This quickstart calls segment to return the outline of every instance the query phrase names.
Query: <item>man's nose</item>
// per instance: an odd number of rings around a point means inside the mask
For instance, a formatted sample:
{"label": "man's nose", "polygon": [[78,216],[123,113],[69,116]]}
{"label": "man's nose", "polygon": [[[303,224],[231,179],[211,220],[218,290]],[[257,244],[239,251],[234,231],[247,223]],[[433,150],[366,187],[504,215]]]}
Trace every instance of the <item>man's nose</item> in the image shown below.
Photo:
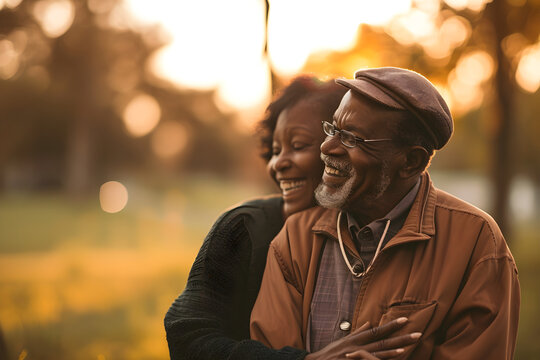
{"label": "man's nose", "polygon": [[332,155],[336,156],[343,155],[346,151],[341,143],[339,134],[337,133],[333,136],[327,136],[320,146],[321,152],[323,154],[328,155]]}

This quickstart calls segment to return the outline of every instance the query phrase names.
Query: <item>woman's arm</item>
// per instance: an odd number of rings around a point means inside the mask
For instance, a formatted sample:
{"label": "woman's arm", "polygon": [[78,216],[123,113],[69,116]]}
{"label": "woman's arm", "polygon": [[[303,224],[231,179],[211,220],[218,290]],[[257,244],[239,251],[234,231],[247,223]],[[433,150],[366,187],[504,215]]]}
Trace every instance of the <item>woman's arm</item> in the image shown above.
{"label": "woman's arm", "polygon": [[[173,303],[165,317],[165,324],[171,359],[252,359],[303,359],[307,353],[305,351],[287,347],[280,350],[272,350],[253,340],[241,340],[249,338],[249,316],[254,299],[248,299],[254,291],[249,291],[250,277],[263,275],[251,273],[252,243],[250,234],[245,223],[254,220],[246,215],[233,210],[224,215],[216,222],[207,236],[191,269],[185,290]],[[268,234],[270,240],[274,234]]]}
{"label": "woman's arm", "polygon": [[[268,348],[258,341],[249,340],[249,318],[264,266],[258,266],[252,262],[265,262],[261,252],[267,253],[263,243],[271,240],[279,228],[276,224],[267,231],[268,240],[259,241],[264,236],[254,231],[254,222],[260,222],[260,218],[239,213],[233,210],[218,219],[206,237],[193,265],[184,291],[172,304],[165,317],[165,326],[171,359],[208,360],[241,360],[250,359],[289,360],[304,359],[308,352],[287,346],[277,350]],[[339,342],[311,355],[315,359],[336,353],[336,348],[341,348]],[[409,342],[406,340],[399,343],[387,343],[386,349],[394,349]],[[376,350],[384,350],[379,347],[382,343],[371,338]],[[257,250],[253,251],[255,237],[257,237]],[[253,284],[257,284],[257,289],[252,290]],[[263,212],[257,215],[265,216],[269,215]],[[362,349],[353,345],[353,349]],[[350,358],[360,358],[354,355]]]}

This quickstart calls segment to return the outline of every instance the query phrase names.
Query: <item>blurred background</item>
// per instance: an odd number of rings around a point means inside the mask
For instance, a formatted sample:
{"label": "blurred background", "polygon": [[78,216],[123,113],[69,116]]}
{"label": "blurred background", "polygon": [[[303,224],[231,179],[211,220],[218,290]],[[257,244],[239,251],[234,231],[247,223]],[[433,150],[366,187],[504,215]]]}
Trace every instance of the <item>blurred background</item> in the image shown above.
{"label": "blurred background", "polygon": [[516,359],[539,359],[540,287],[535,279],[540,268],[540,141],[540,93],[540,0],[381,0],[377,1],[253,0],[153,0],[0,0],[0,359],[167,359],[168,353],[162,321],[167,308],[184,287],[189,268],[207,231],[221,212],[239,201],[277,191],[267,178],[254,135],[255,126],[275,92],[299,73],[311,73],[323,78],[352,77],[355,70],[366,67],[395,66],[413,69],[427,76],[440,89],[455,116],[455,132],[450,143],[437,154],[429,170],[438,186],[488,211],[499,223],[518,264],[522,289],[522,306]]}

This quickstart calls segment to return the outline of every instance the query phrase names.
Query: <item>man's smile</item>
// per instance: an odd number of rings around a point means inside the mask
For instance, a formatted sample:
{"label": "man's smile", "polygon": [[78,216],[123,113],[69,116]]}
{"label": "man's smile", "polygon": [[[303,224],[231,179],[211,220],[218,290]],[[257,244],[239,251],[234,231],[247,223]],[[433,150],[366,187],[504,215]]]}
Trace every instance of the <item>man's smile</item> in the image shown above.
{"label": "man's smile", "polygon": [[342,177],[346,177],[348,174],[345,172],[339,169],[326,165],[324,171],[327,174],[333,176]]}

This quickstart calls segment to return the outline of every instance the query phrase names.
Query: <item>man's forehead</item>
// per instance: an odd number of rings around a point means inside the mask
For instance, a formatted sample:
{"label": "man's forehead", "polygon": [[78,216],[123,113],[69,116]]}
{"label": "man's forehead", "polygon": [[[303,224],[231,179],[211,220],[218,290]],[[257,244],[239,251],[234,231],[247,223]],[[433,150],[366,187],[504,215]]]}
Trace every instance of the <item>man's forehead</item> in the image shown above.
{"label": "man's forehead", "polygon": [[351,103],[352,95],[351,91],[347,91],[335,112],[333,117],[335,122],[336,121],[340,120],[341,121],[345,120],[345,118],[349,118],[352,114],[352,110]]}
{"label": "man's forehead", "polygon": [[361,121],[361,118],[374,110],[369,101],[364,97],[349,90],[344,96],[338,108],[334,114],[334,121],[339,122],[351,122]]}

